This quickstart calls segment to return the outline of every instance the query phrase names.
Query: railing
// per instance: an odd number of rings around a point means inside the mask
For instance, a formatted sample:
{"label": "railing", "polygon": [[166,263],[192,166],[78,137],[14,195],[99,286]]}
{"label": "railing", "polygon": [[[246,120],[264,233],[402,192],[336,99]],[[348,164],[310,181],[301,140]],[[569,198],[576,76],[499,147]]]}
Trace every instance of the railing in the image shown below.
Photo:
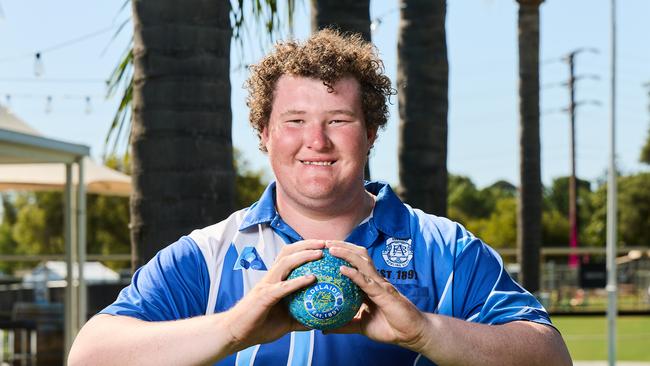
{"label": "railing", "polygon": [[37,327],[35,322],[29,321],[0,321],[0,360],[4,365],[6,361],[9,365],[37,365]]}
{"label": "railing", "polygon": [[[52,261],[61,261],[65,260],[65,254],[35,255],[28,255],[24,254],[22,255],[0,255],[0,262],[29,262]],[[131,254],[87,254],[86,257],[88,261],[131,261]]]}

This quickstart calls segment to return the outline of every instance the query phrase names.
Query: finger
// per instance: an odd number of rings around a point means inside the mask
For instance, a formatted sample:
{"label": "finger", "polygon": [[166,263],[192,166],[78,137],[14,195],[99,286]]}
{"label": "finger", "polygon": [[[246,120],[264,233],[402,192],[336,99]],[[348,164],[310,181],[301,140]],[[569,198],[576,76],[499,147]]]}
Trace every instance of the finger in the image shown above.
{"label": "finger", "polygon": [[273,284],[270,288],[270,296],[274,299],[276,303],[281,299],[294,292],[315,282],[316,278],[315,276],[310,274],[311,275],[302,276]]}
{"label": "finger", "polygon": [[373,277],[363,273],[357,269],[346,266],[341,266],[340,269],[341,274],[351,279],[355,284],[372,299],[386,293],[386,290],[377,279],[373,278]]}
{"label": "finger", "polygon": [[279,255],[279,257],[284,255],[288,255],[294,253],[305,250],[314,249],[321,249],[325,248],[325,240],[308,239],[308,240],[299,241],[294,243],[285,245]]}
{"label": "finger", "polygon": [[359,246],[352,243],[347,242],[338,240],[329,240],[325,241],[326,248],[339,247],[345,248],[354,252],[360,255],[368,254],[367,253],[367,251],[365,247]]}
{"label": "finger", "polygon": [[285,280],[290,272],[294,269],[305,263],[322,258],[323,254],[322,250],[316,249],[312,249],[310,250],[305,250],[287,255],[277,260],[267,275],[270,282],[277,282]]}
{"label": "finger", "polygon": [[[370,258],[368,257],[367,253],[360,253],[346,247],[339,246],[335,246],[330,248],[329,250],[332,255],[338,258],[346,260],[351,265],[356,268],[365,273],[369,274],[373,274],[377,277],[379,277],[376,271],[374,264]],[[375,280],[379,281],[379,278],[375,278]]]}
{"label": "finger", "polygon": [[357,312],[354,317],[354,319],[361,319],[364,313],[368,313],[371,311],[367,302],[369,300],[365,299],[364,300],[364,301]]}

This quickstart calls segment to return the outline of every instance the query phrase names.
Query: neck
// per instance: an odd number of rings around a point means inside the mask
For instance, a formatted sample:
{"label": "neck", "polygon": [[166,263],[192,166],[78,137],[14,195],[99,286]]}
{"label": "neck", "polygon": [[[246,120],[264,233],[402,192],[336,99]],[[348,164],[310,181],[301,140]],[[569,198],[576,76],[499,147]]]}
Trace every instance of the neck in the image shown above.
{"label": "neck", "polygon": [[276,207],[283,220],[305,239],[338,240],[344,240],[360,222],[364,220],[373,211],[375,199],[373,195],[362,189],[353,197],[345,197],[337,202],[305,207],[285,198],[280,192],[276,190]]}

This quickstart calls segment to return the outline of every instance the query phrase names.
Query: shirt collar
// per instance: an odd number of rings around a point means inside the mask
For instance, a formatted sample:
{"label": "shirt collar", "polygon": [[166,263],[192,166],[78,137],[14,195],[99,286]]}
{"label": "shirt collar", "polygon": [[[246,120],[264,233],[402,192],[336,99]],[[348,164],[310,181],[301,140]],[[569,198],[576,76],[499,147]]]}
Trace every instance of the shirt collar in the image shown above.
{"label": "shirt collar", "polygon": [[[365,185],[366,190],[376,196],[376,202],[372,217],[369,223],[388,236],[400,239],[406,239],[410,238],[410,223],[408,210],[396,195],[387,183],[379,182],[366,182]],[[279,221],[280,217],[275,208],[275,191],[276,183],[272,182],[267,187],[259,200],[250,207],[239,228],[240,231],[247,229],[254,225],[266,223],[269,224],[275,221]]]}
{"label": "shirt collar", "polygon": [[410,225],[409,212],[407,208],[392,190],[389,184],[381,182],[366,182],[365,186],[366,190],[376,196],[376,203],[373,212],[373,217],[371,220],[377,228],[380,231],[388,236],[400,239],[406,239],[410,238]]}
{"label": "shirt collar", "polygon": [[279,216],[275,208],[275,188],[276,184],[273,180],[266,188],[259,200],[249,207],[248,211],[243,220],[239,228],[239,232],[245,230],[254,225],[265,223],[269,223]]}

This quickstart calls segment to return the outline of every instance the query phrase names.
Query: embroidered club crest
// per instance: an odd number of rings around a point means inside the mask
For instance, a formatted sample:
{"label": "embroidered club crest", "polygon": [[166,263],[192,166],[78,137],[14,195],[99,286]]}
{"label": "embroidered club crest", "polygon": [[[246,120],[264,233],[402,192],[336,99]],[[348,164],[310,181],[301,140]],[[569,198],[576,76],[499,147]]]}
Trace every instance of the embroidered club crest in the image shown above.
{"label": "embroidered club crest", "polygon": [[251,246],[245,246],[242,251],[234,265],[233,270],[250,270],[267,271],[267,268],[265,264],[255,248]]}
{"label": "embroidered club crest", "polygon": [[404,268],[409,264],[413,257],[413,251],[411,241],[411,239],[407,240],[403,240],[399,239],[389,238],[386,242],[386,247],[382,252],[382,256],[384,260],[389,266],[397,268]]}

